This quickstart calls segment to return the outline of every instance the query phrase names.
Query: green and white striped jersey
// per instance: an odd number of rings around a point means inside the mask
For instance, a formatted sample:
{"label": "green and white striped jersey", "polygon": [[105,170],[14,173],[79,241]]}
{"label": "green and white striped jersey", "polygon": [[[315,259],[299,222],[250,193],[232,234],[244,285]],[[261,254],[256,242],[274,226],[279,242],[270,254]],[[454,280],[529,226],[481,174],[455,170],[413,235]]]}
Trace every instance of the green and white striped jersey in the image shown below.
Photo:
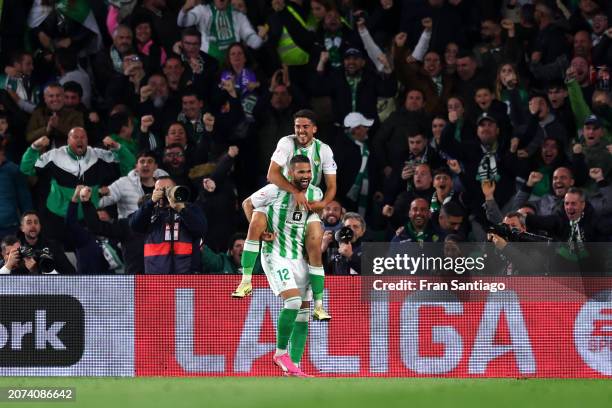
{"label": "green and white striped jersey", "polygon": [[[251,195],[250,199],[254,207],[260,209],[265,208],[268,225],[268,231],[275,233],[275,238],[273,242],[264,242],[261,251],[265,253],[273,253],[288,259],[302,259],[307,222],[320,221],[318,215],[305,210],[297,209],[292,194],[282,190],[273,184],[269,184]],[[306,198],[310,201],[318,201],[324,197],[321,189],[311,184],[306,191]]]}
{"label": "green and white striped jersey", "polygon": [[296,155],[305,155],[310,159],[312,170],[312,179],[311,184],[315,186],[319,186],[324,174],[336,174],[337,166],[333,158],[333,153],[330,147],[326,144],[315,138],[309,146],[304,148],[300,147],[296,141],[295,135],[289,135],[280,139],[274,153],[270,159],[283,168],[283,173],[288,179],[289,163],[292,157]]}

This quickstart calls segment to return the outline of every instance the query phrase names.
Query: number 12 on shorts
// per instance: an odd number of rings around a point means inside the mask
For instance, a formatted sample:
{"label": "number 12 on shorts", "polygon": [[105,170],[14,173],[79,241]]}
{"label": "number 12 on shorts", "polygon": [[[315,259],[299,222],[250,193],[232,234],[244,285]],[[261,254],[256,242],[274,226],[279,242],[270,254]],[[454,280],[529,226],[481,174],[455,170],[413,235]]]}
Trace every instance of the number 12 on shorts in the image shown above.
{"label": "number 12 on shorts", "polygon": [[285,268],[277,270],[277,274],[278,274],[280,280],[283,281],[289,280],[289,272],[287,268]]}

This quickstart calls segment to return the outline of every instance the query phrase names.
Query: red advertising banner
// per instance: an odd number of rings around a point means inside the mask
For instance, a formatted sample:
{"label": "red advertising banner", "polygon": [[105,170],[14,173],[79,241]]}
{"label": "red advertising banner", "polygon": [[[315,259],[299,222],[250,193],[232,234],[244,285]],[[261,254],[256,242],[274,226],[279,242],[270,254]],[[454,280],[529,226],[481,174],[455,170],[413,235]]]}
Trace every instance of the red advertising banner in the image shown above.
{"label": "red advertising banner", "polygon": [[[586,296],[576,292],[572,279],[520,278],[502,278],[505,288],[467,301],[461,292],[432,295],[431,291],[412,292],[369,300],[363,296],[363,285],[372,285],[365,277],[327,277],[326,282],[326,308],[334,318],[328,322],[311,321],[307,347],[302,364],[305,372],[319,376],[379,376],[392,377],[429,376],[452,377],[526,377],[595,378],[612,376],[612,280],[600,279],[595,282],[599,290],[594,290],[592,282]],[[137,376],[275,376],[280,374],[271,359],[275,346],[275,326],[282,302],[271,293],[264,276],[255,276],[253,296],[245,299],[231,299],[230,294],[239,282],[239,276],[137,276],[135,288],[135,371]],[[533,294],[542,292],[550,295],[534,298]]]}

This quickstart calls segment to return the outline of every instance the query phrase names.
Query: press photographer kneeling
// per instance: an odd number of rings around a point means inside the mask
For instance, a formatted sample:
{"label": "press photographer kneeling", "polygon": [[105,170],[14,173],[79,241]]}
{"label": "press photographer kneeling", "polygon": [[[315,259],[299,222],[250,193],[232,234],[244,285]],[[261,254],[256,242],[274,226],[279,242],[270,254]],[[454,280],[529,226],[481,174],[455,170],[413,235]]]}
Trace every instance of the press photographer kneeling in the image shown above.
{"label": "press photographer kneeling", "polygon": [[187,202],[189,198],[189,188],[177,185],[169,176],[157,178],[151,199],[146,201],[138,210],[129,216],[129,225],[134,231],[145,233],[144,256],[145,274],[187,274],[196,273],[201,270],[200,247],[206,228],[206,220],[202,211],[197,205]]}

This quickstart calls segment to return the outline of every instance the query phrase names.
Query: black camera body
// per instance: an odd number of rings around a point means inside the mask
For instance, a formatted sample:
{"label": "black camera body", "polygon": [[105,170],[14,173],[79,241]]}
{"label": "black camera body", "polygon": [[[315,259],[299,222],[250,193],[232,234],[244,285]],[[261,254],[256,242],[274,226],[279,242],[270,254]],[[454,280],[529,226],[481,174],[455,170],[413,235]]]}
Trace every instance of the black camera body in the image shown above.
{"label": "black camera body", "polygon": [[487,232],[495,234],[501,237],[509,242],[517,242],[534,243],[541,242],[548,243],[552,241],[552,238],[546,236],[534,234],[526,232],[522,232],[505,224],[501,223],[502,224],[494,224],[490,225]]}
{"label": "black camera body", "polygon": [[39,268],[42,273],[49,273],[55,269],[55,264],[54,259],[49,249],[50,248],[37,249],[27,246],[19,246],[19,254],[21,259],[26,258],[33,258],[37,264]]}
{"label": "black camera body", "polygon": [[352,242],[354,235],[353,231],[350,227],[346,226],[344,226],[335,232],[334,236],[335,240],[339,243],[344,243],[346,244]]}

